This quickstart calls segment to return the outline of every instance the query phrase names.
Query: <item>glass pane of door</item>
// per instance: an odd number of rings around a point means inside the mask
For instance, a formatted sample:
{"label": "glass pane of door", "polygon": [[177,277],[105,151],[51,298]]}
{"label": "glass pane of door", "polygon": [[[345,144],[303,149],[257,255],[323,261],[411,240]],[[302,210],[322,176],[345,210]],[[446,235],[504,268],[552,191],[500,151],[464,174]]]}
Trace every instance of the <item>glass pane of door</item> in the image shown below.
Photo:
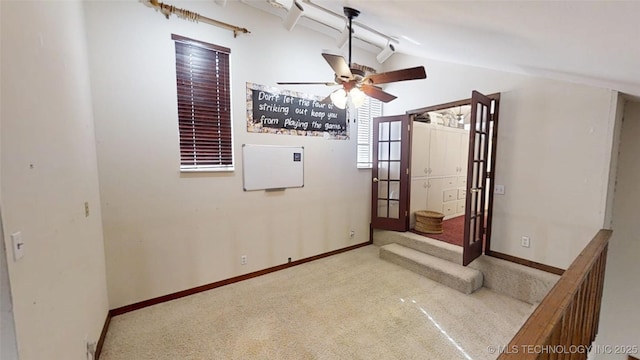
{"label": "glass pane of door", "polygon": [[382,122],[378,123],[378,151],[377,168],[378,170],[377,217],[398,219],[400,213],[398,201],[400,197],[400,177],[401,161],[402,120]]}
{"label": "glass pane of door", "polygon": [[467,175],[467,192],[465,222],[465,232],[463,246],[463,265],[467,265],[482,254],[487,225],[487,210],[488,206],[487,199],[489,180],[487,164],[489,160],[489,146],[491,142],[491,124],[490,111],[492,104],[492,100],[476,91],[472,94],[469,142],[471,149],[468,160],[472,165],[471,170]]}
{"label": "glass pane of door", "polygon": [[408,115],[374,118],[374,165],[372,173],[372,224],[373,228],[403,231],[408,230],[408,198],[409,128],[409,119]]}

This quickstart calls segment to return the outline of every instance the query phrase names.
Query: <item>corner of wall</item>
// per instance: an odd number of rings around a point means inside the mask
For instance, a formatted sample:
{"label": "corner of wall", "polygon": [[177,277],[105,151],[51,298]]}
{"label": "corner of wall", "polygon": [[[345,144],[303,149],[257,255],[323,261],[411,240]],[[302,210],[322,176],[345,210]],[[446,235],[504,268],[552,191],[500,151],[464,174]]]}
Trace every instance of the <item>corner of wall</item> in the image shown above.
{"label": "corner of wall", "polygon": [[609,138],[611,142],[610,144],[611,154],[609,166],[608,184],[605,201],[605,212],[603,222],[603,228],[607,229],[611,229],[612,225],[614,200],[617,174],[618,161],[620,146],[621,131],[625,105],[626,101],[622,95],[616,91],[612,91],[611,98],[611,103],[609,120],[612,124],[610,128],[611,132]]}

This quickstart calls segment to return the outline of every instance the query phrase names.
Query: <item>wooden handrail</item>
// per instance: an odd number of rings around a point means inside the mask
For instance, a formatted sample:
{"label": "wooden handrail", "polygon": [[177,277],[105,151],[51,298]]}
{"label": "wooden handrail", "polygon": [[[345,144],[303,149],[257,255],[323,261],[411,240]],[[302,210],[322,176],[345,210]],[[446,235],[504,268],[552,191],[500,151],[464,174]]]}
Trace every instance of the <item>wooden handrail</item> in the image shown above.
{"label": "wooden handrail", "polygon": [[589,347],[595,338],[598,327],[608,244],[612,230],[600,230],[596,235],[577,257],[506,347],[494,348],[500,355],[497,360],[582,359],[586,359]]}

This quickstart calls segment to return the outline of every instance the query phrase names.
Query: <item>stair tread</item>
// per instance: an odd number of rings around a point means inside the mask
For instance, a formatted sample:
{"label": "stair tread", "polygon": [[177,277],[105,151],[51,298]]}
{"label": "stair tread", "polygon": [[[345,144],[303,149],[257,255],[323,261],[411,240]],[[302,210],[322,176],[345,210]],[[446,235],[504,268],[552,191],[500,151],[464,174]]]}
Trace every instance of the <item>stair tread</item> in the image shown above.
{"label": "stair tread", "polygon": [[463,277],[472,277],[481,272],[478,270],[466,267],[413,249],[395,243],[393,244],[389,244],[382,247],[390,251],[403,256],[416,262],[429,267],[437,267],[454,273]]}
{"label": "stair tread", "polygon": [[[380,257],[388,260],[445,285],[467,294],[471,293],[481,287],[483,282],[483,274],[478,270],[463,266],[444,259],[443,259],[394,243],[383,245],[380,249]],[[392,254],[392,259],[387,255]],[[394,260],[393,255],[396,255]]]}
{"label": "stair tread", "polygon": [[373,239],[374,237],[374,244],[381,246],[394,243],[443,259],[456,263],[462,262],[462,248],[458,246],[410,232],[396,232],[384,230],[374,230]]}

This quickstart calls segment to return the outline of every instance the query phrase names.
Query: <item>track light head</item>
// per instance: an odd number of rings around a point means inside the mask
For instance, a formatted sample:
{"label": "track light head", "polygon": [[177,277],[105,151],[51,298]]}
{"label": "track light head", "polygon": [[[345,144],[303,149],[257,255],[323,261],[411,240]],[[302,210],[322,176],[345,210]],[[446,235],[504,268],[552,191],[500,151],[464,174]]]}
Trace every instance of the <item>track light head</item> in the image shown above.
{"label": "track light head", "polygon": [[395,47],[391,43],[389,40],[382,50],[376,57],[377,61],[382,64],[383,63],[395,52]]}
{"label": "track light head", "polygon": [[302,15],[304,11],[303,7],[296,1],[294,1],[286,16],[283,21],[283,26],[289,31],[291,31],[298,21]]}
{"label": "track light head", "polygon": [[338,48],[342,48],[345,46],[349,39],[349,26],[347,25],[346,24],[344,28],[342,31],[339,35],[337,39],[337,44]]}

